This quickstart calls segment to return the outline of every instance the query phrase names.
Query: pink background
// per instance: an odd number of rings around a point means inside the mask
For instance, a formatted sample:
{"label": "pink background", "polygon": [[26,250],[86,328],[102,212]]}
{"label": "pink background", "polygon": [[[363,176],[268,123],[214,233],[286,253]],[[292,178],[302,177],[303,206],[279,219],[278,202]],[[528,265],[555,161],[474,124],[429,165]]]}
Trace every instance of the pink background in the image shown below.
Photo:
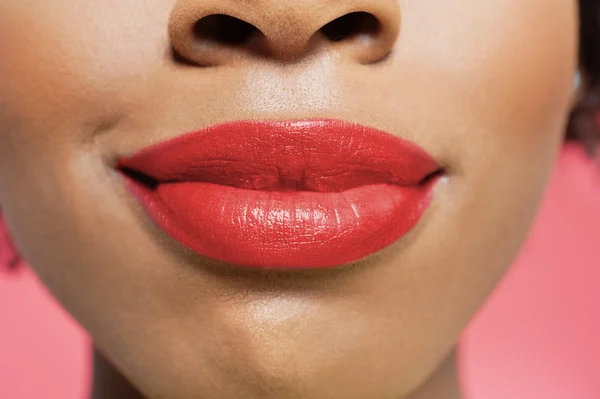
{"label": "pink background", "polygon": [[[600,393],[600,174],[577,147],[567,147],[561,157],[536,224],[515,265],[489,301],[465,332],[460,349],[460,360],[462,384],[468,399],[539,399],[599,399]],[[31,272],[28,268],[14,277],[0,272],[0,399],[85,399],[89,384],[89,366],[90,352],[88,338],[52,299]]]}

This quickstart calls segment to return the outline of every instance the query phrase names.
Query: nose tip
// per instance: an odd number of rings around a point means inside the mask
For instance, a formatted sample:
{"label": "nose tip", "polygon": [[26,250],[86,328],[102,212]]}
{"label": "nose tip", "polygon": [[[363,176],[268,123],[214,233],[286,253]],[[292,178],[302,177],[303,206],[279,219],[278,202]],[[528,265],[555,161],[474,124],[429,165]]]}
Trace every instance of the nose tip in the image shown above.
{"label": "nose tip", "polygon": [[242,59],[261,57],[287,62],[292,62],[320,50],[332,52],[362,64],[374,63],[386,57],[393,48],[400,30],[400,11],[397,0],[232,0],[178,0],[173,9],[169,23],[169,37],[175,53],[189,63],[205,66],[214,66],[233,63]]}

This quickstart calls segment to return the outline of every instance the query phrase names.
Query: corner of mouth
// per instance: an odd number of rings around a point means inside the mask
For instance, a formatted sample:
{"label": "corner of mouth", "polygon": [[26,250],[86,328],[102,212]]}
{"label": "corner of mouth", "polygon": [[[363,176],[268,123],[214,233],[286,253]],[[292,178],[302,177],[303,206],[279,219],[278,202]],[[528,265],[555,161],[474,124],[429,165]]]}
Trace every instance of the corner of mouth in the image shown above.
{"label": "corner of mouth", "polygon": [[125,177],[130,180],[134,181],[146,189],[151,191],[156,189],[161,182],[157,179],[135,169],[125,166],[118,162],[114,168]]}

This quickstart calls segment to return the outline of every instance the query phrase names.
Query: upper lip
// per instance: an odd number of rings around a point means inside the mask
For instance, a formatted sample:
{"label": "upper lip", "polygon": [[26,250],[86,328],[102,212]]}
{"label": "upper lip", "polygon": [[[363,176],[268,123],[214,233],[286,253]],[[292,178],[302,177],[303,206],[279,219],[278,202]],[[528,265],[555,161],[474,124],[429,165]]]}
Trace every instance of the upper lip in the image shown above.
{"label": "upper lip", "polygon": [[337,192],[368,184],[393,184],[405,186],[418,185],[430,176],[440,171],[440,165],[428,154],[415,144],[379,130],[354,123],[337,120],[307,120],[303,121],[247,121],[224,123],[149,146],[130,156],[119,159],[117,166],[122,171],[140,176],[147,182],[160,183],[189,181],[210,183],[257,190],[299,190],[325,192]]}

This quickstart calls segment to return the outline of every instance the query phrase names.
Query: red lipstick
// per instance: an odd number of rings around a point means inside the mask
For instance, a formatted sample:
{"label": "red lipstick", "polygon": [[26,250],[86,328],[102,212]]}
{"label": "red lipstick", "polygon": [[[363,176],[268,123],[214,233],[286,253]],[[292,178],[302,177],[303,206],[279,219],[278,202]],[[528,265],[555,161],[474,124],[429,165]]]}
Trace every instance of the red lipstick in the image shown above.
{"label": "red lipstick", "polygon": [[251,267],[276,268],[321,268],[337,266],[363,258],[392,244],[412,229],[430,203],[436,174],[440,169],[438,163],[417,145],[376,129],[338,120],[310,120],[285,122],[263,121],[246,121],[221,124],[150,146],[131,156],[120,159],[117,166],[127,177],[128,186],[155,223],[181,244],[202,255],[225,262]]}

